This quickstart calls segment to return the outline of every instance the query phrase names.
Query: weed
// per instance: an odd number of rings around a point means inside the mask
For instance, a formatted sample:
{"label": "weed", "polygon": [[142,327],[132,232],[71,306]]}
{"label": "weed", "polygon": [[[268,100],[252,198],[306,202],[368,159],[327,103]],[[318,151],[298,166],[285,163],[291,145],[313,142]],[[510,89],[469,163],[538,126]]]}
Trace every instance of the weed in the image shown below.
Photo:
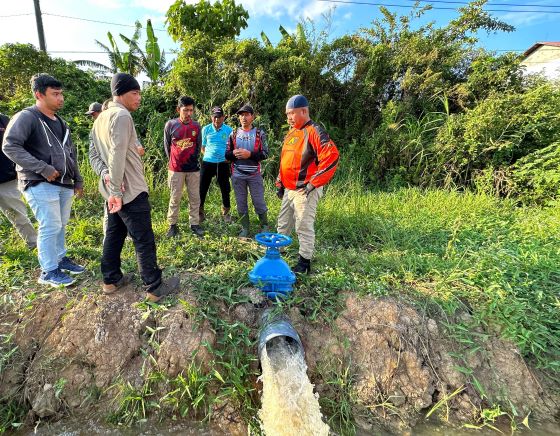
{"label": "weed", "polygon": [[0,434],[11,432],[16,430],[23,425],[23,421],[27,412],[27,408],[21,403],[17,401],[13,400],[6,401],[2,400],[0,403]]}
{"label": "weed", "polygon": [[327,387],[326,395],[321,396],[319,400],[323,412],[328,418],[329,427],[338,433],[346,435],[356,433],[353,408],[357,401],[355,394],[353,390],[354,378],[350,364],[345,365],[340,360],[337,365],[331,364],[317,369]]}
{"label": "weed", "polygon": [[214,378],[203,373],[201,366],[197,365],[193,360],[187,368],[175,378],[168,380],[166,388],[167,392],[161,399],[162,403],[170,409],[172,416],[178,415],[183,418],[188,415],[199,416],[201,411],[204,418],[207,415],[210,407],[210,400],[208,396],[208,392],[209,384]]}
{"label": "weed", "polygon": [[118,382],[110,387],[108,390],[117,390],[117,394],[114,401],[118,404],[116,410],[109,415],[108,421],[113,424],[129,426],[147,421],[149,411],[159,408],[159,404],[156,400],[155,393],[153,387],[154,378],[148,377],[146,381],[138,388],[134,386],[129,382]]}

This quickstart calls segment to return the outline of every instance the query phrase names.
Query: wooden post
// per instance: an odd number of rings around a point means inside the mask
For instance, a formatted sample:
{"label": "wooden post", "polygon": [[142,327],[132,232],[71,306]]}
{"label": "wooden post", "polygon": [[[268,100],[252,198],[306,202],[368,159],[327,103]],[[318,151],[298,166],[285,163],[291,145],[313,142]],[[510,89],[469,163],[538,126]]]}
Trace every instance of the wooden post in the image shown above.
{"label": "wooden post", "polygon": [[46,54],[46,46],[43,25],[42,18],[42,14],[40,8],[39,0],[34,0],[35,13],[37,26],[40,50],[44,51]]}

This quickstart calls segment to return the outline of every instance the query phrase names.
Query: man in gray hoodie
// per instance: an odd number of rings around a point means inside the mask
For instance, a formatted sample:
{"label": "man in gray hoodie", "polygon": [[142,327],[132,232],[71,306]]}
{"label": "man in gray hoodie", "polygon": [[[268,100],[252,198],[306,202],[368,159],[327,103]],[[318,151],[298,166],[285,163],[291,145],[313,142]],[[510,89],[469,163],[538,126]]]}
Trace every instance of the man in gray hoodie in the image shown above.
{"label": "man in gray hoodie", "polygon": [[36,100],[35,106],[29,107],[16,114],[9,123],[6,130],[2,148],[5,154],[17,165],[18,183],[39,224],[37,245],[39,262],[42,272],[37,282],[57,287],[71,285],[75,280],[66,274],[81,274],[85,269],[66,256],[65,237],[65,227],[69,220],[73,194],[81,196],[83,192],[83,181],[78,168],[75,146],[72,142],[68,125],[56,114],[64,106],[64,98],[61,83],[51,76],[43,73],[31,77],[32,92]]}

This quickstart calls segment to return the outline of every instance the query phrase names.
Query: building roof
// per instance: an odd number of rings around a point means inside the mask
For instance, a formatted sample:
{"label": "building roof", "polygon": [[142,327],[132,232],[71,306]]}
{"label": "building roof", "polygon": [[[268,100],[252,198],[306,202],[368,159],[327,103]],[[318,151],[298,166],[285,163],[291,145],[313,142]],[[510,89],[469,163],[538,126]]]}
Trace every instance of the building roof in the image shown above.
{"label": "building roof", "polygon": [[541,47],[544,46],[560,47],[560,42],[537,42],[527,50],[524,53],[524,57],[527,57],[532,53]]}

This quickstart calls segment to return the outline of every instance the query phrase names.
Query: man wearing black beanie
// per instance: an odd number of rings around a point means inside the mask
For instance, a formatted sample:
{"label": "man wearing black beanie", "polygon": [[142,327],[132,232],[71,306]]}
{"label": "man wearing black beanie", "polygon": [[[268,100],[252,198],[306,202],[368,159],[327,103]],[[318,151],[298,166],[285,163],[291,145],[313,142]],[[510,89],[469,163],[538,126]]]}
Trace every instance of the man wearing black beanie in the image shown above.
{"label": "man wearing black beanie", "polygon": [[92,129],[92,139],[102,161],[106,164],[109,174],[109,184],[100,179],[98,186],[100,193],[105,198],[108,212],[108,221],[101,262],[101,267],[103,278],[103,292],[110,295],[131,281],[131,274],[122,275],[121,267],[121,252],[128,233],[134,244],[141,277],[147,292],[147,298],[153,302],[157,302],[178,287],[180,281],[176,276],[162,281],[162,270],[158,267],[155,240],[151,222],[150,205],[148,198],[148,187],[145,180],[142,162],[136,148],[137,136],[131,114],[140,106],[141,96],[139,84],[133,76],[125,73],[119,73],[112,76],[111,89],[113,100],[97,119]]}

